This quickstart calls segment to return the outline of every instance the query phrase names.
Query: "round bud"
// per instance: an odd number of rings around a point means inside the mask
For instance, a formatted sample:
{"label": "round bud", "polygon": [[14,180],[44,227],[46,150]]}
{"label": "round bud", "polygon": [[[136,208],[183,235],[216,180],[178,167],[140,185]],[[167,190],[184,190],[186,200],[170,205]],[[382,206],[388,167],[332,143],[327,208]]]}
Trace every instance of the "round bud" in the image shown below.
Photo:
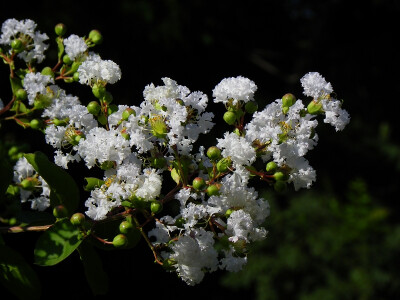
{"label": "round bud", "polygon": [[162,211],[163,207],[162,203],[158,201],[154,201],[152,202],[151,203],[150,208],[152,213],[156,214]]}
{"label": "round bud", "polygon": [[101,34],[98,30],[91,30],[88,37],[89,37],[90,40],[96,45],[100,44],[102,42],[103,38]]}
{"label": "round bud", "polygon": [[63,62],[68,65],[72,63],[72,61],[68,55],[66,53],[63,57]]}
{"label": "round bud", "polygon": [[100,112],[101,108],[100,104],[96,101],[92,101],[87,105],[87,109],[89,113],[94,115],[96,116]]}
{"label": "round bud", "polygon": [[21,88],[22,89],[19,89],[17,90],[15,95],[18,101],[19,100],[23,100],[27,99],[27,94],[26,90],[25,90]]}
{"label": "round bud", "polygon": [[128,241],[127,237],[123,234],[119,234],[115,236],[112,243],[113,243],[114,246],[118,248],[125,246],[128,242]]}
{"label": "round bud", "polygon": [[92,92],[95,97],[99,99],[103,98],[105,94],[106,90],[104,86],[96,84],[94,84],[92,88]]}
{"label": "round bud", "polygon": [[51,77],[54,77],[54,73],[50,67],[44,67],[41,72],[42,75],[47,75]]}
{"label": "round bud", "polygon": [[245,104],[245,111],[250,114],[252,114],[257,111],[258,107],[258,104],[254,101],[250,101]]}
{"label": "round bud", "polygon": [[66,32],[67,28],[66,27],[63,23],[59,23],[55,26],[54,30],[55,28],[55,33],[59,36],[63,36]]}
{"label": "round bud", "polygon": [[266,171],[269,172],[274,172],[276,171],[278,167],[276,163],[273,161],[269,162],[268,162],[266,166]]}
{"label": "round bud", "polygon": [[25,190],[32,190],[34,188],[35,184],[35,182],[31,179],[29,178],[27,178],[23,180],[20,183],[21,187]]}
{"label": "round bud", "polygon": [[276,172],[275,172],[273,176],[276,181],[283,181],[287,180],[287,176],[282,172],[280,171]]}
{"label": "round bud", "polygon": [[224,113],[223,118],[226,123],[230,125],[233,125],[235,123],[236,119],[236,115],[235,113],[231,111],[228,111]]}
{"label": "round bud", "polygon": [[133,114],[135,117],[136,115],[136,114],[135,110],[131,108],[128,108],[124,110],[122,114],[122,118],[124,121],[128,121],[129,117],[129,116]]}
{"label": "round bud", "polygon": [[219,187],[215,184],[208,186],[206,190],[207,195],[210,196],[215,196],[219,194]]}
{"label": "round bud", "polygon": [[73,80],[77,82],[79,81],[79,73],[78,72],[74,72],[73,76]]}
{"label": "round bud", "polygon": [[17,52],[17,53],[22,51],[23,49],[23,44],[21,40],[19,39],[15,39],[11,41],[11,46],[14,51]]}
{"label": "round bud", "polygon": [[214,146],[212,146],[208,148],[207,153],[208,158],[212,160],[216,160],[220,158],[221,156],[221,151],[218,147]]}
{"label": "round bud", "polygon": [[36,119],[32,119],[30,122],[30,127],[33,129],[38,129],[40,128],[42,124],[41,120]]}
{"label": "round bud", "polygon": [[314,114],[314,115],[322,112],[322,103],[315,102],[314,100],[310,102],[307,107],[307,110],[309,114]]}
{"label": "round bud", "polygon": [[63,218],[68,216],[68,214],[67,210],[64,205],[58,205],[53,208],[53,213],[54,217],[59,218]]}
{"label": "round bud", "polygon": [[197,177],[193,180],[192,184],[193,188],[199,191],[199,190],[203,190],[205,188],[206,184],[203,178],[199,177]]}
{"label": "round bud", "polygon": [[124,234],[128,234],[129,232],[133,230],[133,226],[131,222],[125,220],[120,223],[119,228],[120,233]]}
{"label": "round bud", "polygon": [[228,171],[230,166],[231,166],[232,161],[229,157],[227,158],[223,158],[217,162],[217,168],[218,172],[223,173]]}
{"label": "round bud", "polygon": [[282,98],[282,106],[285,107],[289,107],[293,105],[296,101],[296,97],[292,94],[290,93],[285,94]]}
{"label": "round bud", "polygon": [[84,224],[85,219],[85,215],[81,213],[75,213],[71,216],[70,221],[73,225],[79,226]]}

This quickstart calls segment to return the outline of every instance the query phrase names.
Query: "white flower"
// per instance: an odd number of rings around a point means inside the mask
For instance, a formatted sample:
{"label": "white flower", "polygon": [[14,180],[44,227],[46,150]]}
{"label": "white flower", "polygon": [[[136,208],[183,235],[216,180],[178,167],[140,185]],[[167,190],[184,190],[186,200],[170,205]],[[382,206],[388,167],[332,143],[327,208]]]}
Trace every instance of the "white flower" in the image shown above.
{"label": "white flower", "polygon": [[26,91],[28,95],[29,105],[33,105],[35,98],[38,94],[47,94],[47,92],[46,88],[49,83],[54,83],[54,79],[50,76],[46,75],[42,75],[42,74],[38,72],[39,73],[30,73],[26,74],[23,82],[23,86]]}
{"label": "white flower", "polygon": [[73,34],[68,37],[68,38],[64,39],[65,51],[65,52],[69,57],[72,61],[76,58],[83,54],[88,48],[87,44],[85,43],[84,39],[74,34]]}
{"label": "white flower", "polygon": [[93,59],[89,58],[82,63],[79,67],[77,71],[79,74],[79,83],[84,84],[91,85],[98,82],[104,83],[108,83],[112,84],[120,80],[121,76],[121,71],[119,66],[114,62],[110,60],[100,60],[96,57]]}
{"label": "white flower", "polygon": [[224,150],[220,153],[222,153],[223,157],[230,157],[235,164],[242,165],[249,165],[256,160],[256,152],[252,146],[245,138],[241,137],[234,133],[230,133],[226,132],[223,139],[217,139],[218,141],[217,147]]}
{"label": "white flower", "polygon": [[144,175],[140,176],[140,182],[139,187],[136,191],[136,196],[141,198],[147,201],[153,200],[157,197],[158,197],[161,191],[162,183],[162,177],[158,174],[157,174],[155,169],[147,169],[145,170],[144,171]]}
{"label": "white flower", "polygon": [[301,84],[304,89],[303,93],[307,96],[313,97],[315,99],[321,98],[326,96],[333,92],[333,89],[330,83],[326,81],[324,77],[323,77],[317,72],[310,72],[306,74],[300,79]]}
{"label": "white flower", "polygon": [[232,99],[234,105],[239,101],[247,102],[254,99],[254,94],[257,89],[256,84],[251,80],[241,76],[236,77],[232,77],[223,79],[213,90],[214,103],[222,102],[225,104]]}
{"label": "white flower", "polygon": [[334,126],[336,131],[340,131],[344,129],[346,125],[350,122],[350,117],[349,113],[345,110],[341,108],[341,102],[335,99],[330,98],[326,100],[322,100],[323,108],[325,115],[324,123],[326,123],[330,124]]}

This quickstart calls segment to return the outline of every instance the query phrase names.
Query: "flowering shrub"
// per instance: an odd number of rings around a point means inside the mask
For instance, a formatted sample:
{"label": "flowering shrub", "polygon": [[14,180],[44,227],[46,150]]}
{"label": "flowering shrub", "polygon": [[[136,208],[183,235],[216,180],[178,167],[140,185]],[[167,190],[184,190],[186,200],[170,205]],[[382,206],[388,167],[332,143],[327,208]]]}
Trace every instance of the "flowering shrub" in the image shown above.
{"label": "flowering shrub", "polygon": [[[198,140],[201,134],[207,135],[215,125],[214,114],[207,111],[208,95],[199,91],[193,91],[169,78],[162,78],[162,85],[149,84],[143,90],[143,101],[139,106],[117,105],[107,87],[121,80],[121,68],[113,61],[103,59],[91,49],[102,41],[101,33],[93,29],[86,38],[73,35],[65,38],[66,28],[62,23],[55,27],[58,60],[53,67],[39,67],[46,55],[48,36],[37,31],[34,21],[9,19],[3,23],[0,41],[0,54],[5,64],[9,66],[12,100],[0,102],[1,123],[14,121],[26,129],[40,130],[43,134],[45,142],[54,148],[54,157],[49,158],[42,152],[26,153],[10,148],[8,154],[17,158],[14,167],[2,175],[1,193],[4,203],[21,202],[30,210],[51,213],[54,218],[48,224],[37,226],[19,220],[7,211],[1,214],[2,232],[44,231],[37,241],[34,254],[35,263],[44,266],[54,265],[64,260],[74,251],[78,251],[84,263],[89,282],[95,293],[103,293],[102,287],[89,277],[96,273],[91,269],[95,253],[92,247],[126,249],[135,246],[141,238],[146,242],[156,261],[168,271],[174,272],[189,285],[199,284],[206,273],[222,269],[232,272],[240,271],[246,263],[249,245],[267,236],[263,223],[270,213],[268,201],[260,197],[251,182],[261,180],[279,193],[291,185],[296,190],[311,187],[317,174],[304,156],[317,145],[318,137],[316,129],[320,121],[330,124],[338,131],[344,129],[350,119],[349,114],[341,108],[342,102],[334,98],[332,85],[316,72],[307,73],[301,79],[304,95],[310,99],[306,103],[289,93],[260,110],[253,97],[258,87],[252,80],[241,76],[226,78],[216,85],[212,93],[213,101],[226,109],[222,119],[233,129],[208,145],[199,145]],[[14,264],[16,253],[2,244],[0,255],[3,281],[21,281],[15,270],[27,278],[35,277],[24,262]],[[86,183],[85,190],[91,195],[86,199],[79,199],[81,191],[67,170],[75,162],[97,172],[101,169],[102,177],[85,177]],[[92,89],[93,99],[85,103],[59,86],[57,82],[86,85]],[[2,157],[1,164],[6,167],[8,160]],[[79,211],[82,201],[86,210]]]}

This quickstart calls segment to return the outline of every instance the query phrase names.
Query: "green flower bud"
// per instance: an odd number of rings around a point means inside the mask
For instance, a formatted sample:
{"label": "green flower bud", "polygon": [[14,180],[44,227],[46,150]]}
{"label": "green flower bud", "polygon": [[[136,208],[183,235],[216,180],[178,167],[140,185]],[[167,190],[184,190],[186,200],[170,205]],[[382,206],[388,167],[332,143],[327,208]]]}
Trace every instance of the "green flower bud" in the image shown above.
{"label": "green flower bud", "polygon": [[74,72],[73,76],[73,80],[76,82],[80,81],[79,80],[79,73],[78,72]]}
{"label": "green flower bud", "polygon": [[30,127],[33,129],[40,129],[42,125],[42,121],[37,119],[32,119],[30,122]]}
{"label": "green flower bud", "polygon": [[96,101],[92,101],[87,105],[87,109],[89,113],[95,115],[96,117],[99,113],[101,109],[101,108],[100,104]]}
{"label": "green flower bud", "polygon": [[22,41],[19,39],[15,39],[11,41],[11,46],[13,50],[17,53],[18,53],[22,51],[23,51],[23,46],[24,48]]}
{"label": "green flower bud", "polygon": [[63,205],[58,205],[53,208],[53,213],[54,217],[59,218],[64,218],[68,216],[68,213],[66,207]]}
{"label": "green flower bud", "polygon": [[226,123],[230,125],[233,125],[236,121],[236,115],[235,113],[231,111],[228,111],[224,113],[223,118]]}
{"label": "green flower bud", "polygon": [[276,163],[273,161],[269,162],[268,162],[266,166],[266,171],[269,172],[274,172],[276,171],[278,167]]}
{"label": "green flower bud", "polygon": [[288,179],[287,176],[287,175],[280,171],[276,172],[275,172],[273,176],[276,181],[286,181]]}
{"label": "green flower bud", "polygon": [[41,72],[42,75],[47,75],[54,78],[54,73],[50,67],[44,67]]}
{"label": "green flower bud", "polygon": [[55,28],[55,32],[58,36],[62,36],[66,33],[67,29],[66,26],[62,23],[58,23],[55,27],[54,30]]}
{"label": "green flower bud", "polygon": [[308,113],[311,114],[315,115],[316,114],[322,113],[322,103],[318,102],[316,102],[313,100],[308,104],[307,109]]}
{"label": "green flower bud", "polygon": [[15,95],[17,100],[23,100],[27,99],[27,94],[26,90],[25,90],[21,88],[22,89],[19,89],[17,90]]}
{"label": "green flower bud", "polygon": [[228,156],[227,158],[223,158],[217,162],[217,168],[218,172],[223,173],[228,171],[229,167],[230,167],[232,162],[230,158]]}
{"label": "green flower bud", "polygon": [[250,114],[252,114],[257,111],[258,107],[258,106],[257,102],[253,101],[250,101],[245,104],[245,111]]}
{"label": "green flower bud", "polygon": [[99,99],[103,98],[105,96],[106,90],[104,86],[98,84],[94,84],[92,88],[92,92],[95,97]]}
{"label": "green flower bud", "polygon": [[88,37],[89,37],[90,40],[96,45],[100,44],[102,42],[103,38],[101,34],[98,30],[91,30]]}
{"label": "green flower bud", "polygon": [[209,185],[206,190],[207,195],[211,197],[211,196],[215,196],[219,194],[219,189],[220,189],[217,184],[212,184],[214,185]]}
{"label": "green flower bud", "polygon": [[208,148],[207,153],[207,157],[212,160],[216,160],[220,158],[221,156],[221,151],[218,147],[214,146],[212,146]]}
{"label": "green flower bud", "polygon": [[71,223],[76,226],[80,226],[84,224],[85,219],[85,215],[81,213],[75,213],[71,216],[70,221]]}
{"label": "green flower bud", "polygon": [[119,234],[114,237],[113,242],[112,242],[115,247],[120,248],[126,245],[127,245],[128,241],[127,237],[123,234]]}
{"label": "green flower bud", "polygon": [[153,201],[150,206],[151,212],[155,214],[156,214],[162,211],[163,207],[162,203],[158,201]]}
{"label": "green flower bud", "polygon": [[289,107],[293,105],[296,101],[296,97],[292,94],[290,93],[285,94],[282,98],[282,106],[285,107]]}
{"label": "green flower bud", "polygon": [[131,108],[128,108],[124,110],[122,114],[122,120],[127,121],[128,121],[129,117],[129,116],[133,114],[135,117],[136,115],[136,114],[135,110]]}
{"label": "green flower bud", "polygon": [[120,233],[124,234],[128,234],[129,232],[133,230],[133,228],[134,228],[132,223],[128,221],[125,220],[120,223],[119,228]]}
{"label": "green flower bud", "polygon": [[206,184],[203,178],[200,177],[196,177],[196,179],[195,177],[192,183],[193,188],[197,190],[197,191],[202,190],[205,188]]}
{"label": "green flower bud", "polygon": [[66,53],[63,57],[63,62],[68,65],[72,63],[72,61],[68,55]]}

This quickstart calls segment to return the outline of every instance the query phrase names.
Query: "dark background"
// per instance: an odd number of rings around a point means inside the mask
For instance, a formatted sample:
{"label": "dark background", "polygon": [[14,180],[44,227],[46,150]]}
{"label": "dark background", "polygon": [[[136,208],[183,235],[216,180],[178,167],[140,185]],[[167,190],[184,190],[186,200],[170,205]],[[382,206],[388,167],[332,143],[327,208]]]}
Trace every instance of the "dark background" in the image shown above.
{"label": "dark background", "polygon": [[[330,180],[330,187],[339,196],[344,193],[344,186],[353,178],[362,177],[368,185],[371,194],[393,210],[389,222],[398,223],[398,178],[400,167],[398,130],[399,92],[399,67],[398,48],[395,44],[399,36],[398,18],[400,7],[399,2],[374,0],[360,1],[333,0],[323,1],[297,0],[267,1],[180,1],[176,0],[154,1],[110,1],[100,2],[80,1],[13,1],[2,2],[0,8],[0,23],[10,18],[35,20],[39,31],[47,33],[51,40],[55,39],[54,25],[61,22],[67,25],[67,34],[87,35],[91,29],[97,29],[103,34],[104,42],[93,49],[104,59],[114,60],[122,69],[122,80],[110,87],[116,103],[140,105],[143,88],[149,83],[162,84],[161,77],[169,77],[193,91],[200,90],[212,98],[212,90],[223,78],[241,75],[252,79],[258,86],[256,96],[261,108],[289,91],[302,99],[302,91],[299,80],[306,72],[318,71],[331,83],[339,99],[344,99],[344,108],[351,114],[351,122],[343,132],[336,133],[332,127],[323,125],[319,129],[320,141],[316,150],[307,157],[317,171],[318,179],[312,189],[323,191],[325,180]],[[239,291],[219,285],[220,272],[207,275],[203,283],[195,287],[188,287],[179,279],[152,263],[152,253],[142,244],[130,252],[102,253],[105,269],[109,272],[111,280],[111,295],[120,295],[126,291],[133,299],[142,290],[149,299],[165,299],[238,297],[253,298],[252,289]],[[44,298],[56,292],[71,297],[91,297],[77,256],[71,257],[56,267],[36,268],[42,280]],[[33,151],[43,149],[42,137],[12,126],[22,141],[29,141]],[[1,97],[5,103],[9,95],[7,66],[0,69]],[[84,88],[72,90],[85,104],[92,100],[90,91]],[[56,52],[47,52],[49,65],[54,65]],[[211,105],[218,119],[223,113],[220,107]],[[217,138],[226,127],[221,126],[213,132]],[[19,251],[25,251],[28,259],[32,249],[28,245]],[[21,244],[21,237],[10,237],[10,246],[15,238]],[[36,239],[33,233],[28,239]],[[50,48],[55,49],[54,42]]]}

